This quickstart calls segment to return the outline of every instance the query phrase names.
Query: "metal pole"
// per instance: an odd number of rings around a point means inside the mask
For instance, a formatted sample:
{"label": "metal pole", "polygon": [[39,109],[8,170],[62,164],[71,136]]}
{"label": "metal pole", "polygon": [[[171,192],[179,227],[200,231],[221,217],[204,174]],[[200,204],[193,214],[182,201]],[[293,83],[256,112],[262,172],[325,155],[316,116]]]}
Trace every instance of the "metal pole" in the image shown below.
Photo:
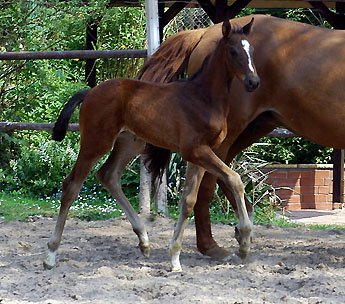
{"label": "metal pole", "polygon": [[[344,150],[334,149],[333,156],[333,199],[332,201],[334,210],[336,202],[340,205],[342,209],[344,205]],[[345,3],[336,3],[336,9],[337,17],[336,24],[335,28],[338,29],[345,30]]]}
{"label": "metal pole", "polygon": [[[160,32],[159,23],[158,4],[158,0],[145,0],[146,19],[147,41],[147,54],[149,58],[158,48],[160,44]],[[144,160],[145,156],[143,155],[141,156],[140,171],[140,183],[139,204],[139,208],[141,213],[147,214],[150,212],[151,194],[151,175],[148,171],[144,164]]]}
{"label": "metal pole", "polygon": [[145,0],[146,18],[147,39],[148,49],[148,56],[150,56],[156,51],[160,44],[159,24],[158,5],[158,0]]}

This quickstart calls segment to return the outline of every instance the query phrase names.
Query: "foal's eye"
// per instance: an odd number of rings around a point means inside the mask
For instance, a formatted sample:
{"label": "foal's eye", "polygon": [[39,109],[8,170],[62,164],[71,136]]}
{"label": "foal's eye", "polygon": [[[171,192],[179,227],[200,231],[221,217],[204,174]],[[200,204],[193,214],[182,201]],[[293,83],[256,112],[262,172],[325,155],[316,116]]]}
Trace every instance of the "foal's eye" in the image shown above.
{"label": "foal's eye", "polygon": [[231,47],[230,48],[230,53],[232,57],[237,57],[238,55],[238,53],[235,48]]}

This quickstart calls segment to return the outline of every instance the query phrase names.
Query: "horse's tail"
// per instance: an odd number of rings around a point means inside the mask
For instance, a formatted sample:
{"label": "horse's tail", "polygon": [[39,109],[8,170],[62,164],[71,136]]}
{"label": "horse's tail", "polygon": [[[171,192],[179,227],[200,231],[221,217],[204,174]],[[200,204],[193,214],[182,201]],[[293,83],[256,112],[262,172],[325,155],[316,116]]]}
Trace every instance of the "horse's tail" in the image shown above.
{"label": "horse's tail", "polygon": [[[167,83],[179,79],[186,71],[189,59],[192,52],[199,42],[205,30],[203,29],[181,32],[168,38],[146,62],[136,78],[143,80],[161,83]],[[144,153],[146,155],[145,160],[145,164],[152,176],[153,180],[159,178],[161,179],[163,174],[169,163],[171,154],[170,151],[162,148],[156,147],[147,143]]]}
{"label": "horse's tail", "polygon": [[78,92],[73,95],[72,97],[64,107],[62,111],[61,111],[53,129],[52,139],[56,141],[62,141],[65,137],[67,130],[69,121],[76,107],[83,102],[86,96],[89,91],[89,89],[85,89]]}

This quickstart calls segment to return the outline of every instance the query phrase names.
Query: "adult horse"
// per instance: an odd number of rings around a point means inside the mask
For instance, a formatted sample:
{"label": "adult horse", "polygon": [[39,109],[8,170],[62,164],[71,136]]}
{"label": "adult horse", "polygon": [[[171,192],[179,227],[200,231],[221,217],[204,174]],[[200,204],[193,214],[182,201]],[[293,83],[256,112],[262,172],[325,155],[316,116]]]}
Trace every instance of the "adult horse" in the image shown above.
{"label": "adult horse", "polygon": [[[145,227],[123,193],[121,187],[121,173],[127,164],[137,153],[123,153],[123,144],[117,142],[118,136],[124,128],[140,138],[159,147],[178,152],[188,162],[185,187],[182,195],[180,216],[169,248],[172,271],[181,271],[179,259],[184,229],[195,204],[200,183],[206,170],[221,179],[228,191],[233,193],[239,212],[239,231],[241,238],[239,249],[239,256],[245,259],[250,251],[250,237],[252,226],[245,207],[243,185],[239,176],[221,161],[213,151],[223,142],[227,132],[227,119],[230,111],[228,99],[231,84],[234,76],[241,81],[248,92],[258,88],[259,82],[252,59],[252,51],[245,35],[249,34],[253,23],[254,18],[244,26],[231,27],[230,21],[224,21],[220,36],[212,53],[205,59],[202,67],[187,81],[160,84],[128,79],[112,79],[95,87],[84,96],[85,91],[75,94],[63,109],[55,125],[53,132],[53,139],[62,140],[66,133],[68,121],[77,105],[82,102],[79,119],[81,137],[79,154],[72,171],[63,183],[60,211],[54,232],[48,243],[49,252],[44,264],[46,268],[52,268],[55,264],[56,252],[60,244],[64,226],[69,209],[76,198],[85,179],[97,161],[113,148],[112,152],[97,174],[97,178],[109,191],[123,209],[139,239],[139,245],[144,255],[149,256],[149,241]],[[216,75],[211,74],[215,68],[217,71]]]}
{"label": "adult horse", "polygon": [[[228,164],[242,150],[278,126],[283,126],[300,135],[321,145],[345,149],[345,31],[331,30],[263,15],[255,15],[255,26],[249,36],[250,41],[255,49],[254,59],[258,73],[262,80],[260,88],[251,94],[246,93],[238,82],[234,81],[229,97],[231,114],[228,118],[228,128],[227,137],[215,153]],[[141,78],[161,82],[169,81],[175,78],[188,67],[188,73],[192,73],[198,68],[205,57],[214,49],[216,40],[221,34],[220,25],[217,24],[206,29],[182,32],[167,39],[145,65],[141,73]],[[221,260],[226,259],[231,254],[217,245],[212,236],[209,213],[209,204],[214,192],[216,177],[206,172],[200,186],[197,202],[194,209],[198,248],[200,252]],[[240,25],[247,23],[252,16],[231,20]],[[222,180],[218,182],[229,198],[233,195],[223,187]],[[253,207],[246,201],[248,213],[253,214]],[[232,205],[237,209],[231,198]]]}

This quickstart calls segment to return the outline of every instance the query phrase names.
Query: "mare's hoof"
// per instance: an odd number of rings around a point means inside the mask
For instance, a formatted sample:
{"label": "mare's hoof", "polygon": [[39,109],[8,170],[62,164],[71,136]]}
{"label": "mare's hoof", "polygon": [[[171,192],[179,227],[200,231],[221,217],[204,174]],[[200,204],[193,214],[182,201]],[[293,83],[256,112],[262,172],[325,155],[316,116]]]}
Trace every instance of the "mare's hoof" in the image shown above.
{"label": "mare's hoof", "polygon": [[204,254],[218,261],[225,262],[229,261],[231,259],[232,255],[230,252],[220,247],[216,246],[214,246],[206,251]]}
{"label": "mare's hoof", "polygon": [[235,228],[235,238],[240,245],[241,239],[241,238],[238,227],[236,225]]}
{"label": "mare's hoof", "polygon": [[145,245],[141,245],[139,244],[140,249],[143,255],[147,258],[151,257],[150,256],[150,246],[148,245],[149,246]]}
{"label": "mare's hoof", "polygon": [[239,249],[238,256],[243,260],[241,261],[245,261],[247,259],[249,252],[250,251],[246,251]]}

